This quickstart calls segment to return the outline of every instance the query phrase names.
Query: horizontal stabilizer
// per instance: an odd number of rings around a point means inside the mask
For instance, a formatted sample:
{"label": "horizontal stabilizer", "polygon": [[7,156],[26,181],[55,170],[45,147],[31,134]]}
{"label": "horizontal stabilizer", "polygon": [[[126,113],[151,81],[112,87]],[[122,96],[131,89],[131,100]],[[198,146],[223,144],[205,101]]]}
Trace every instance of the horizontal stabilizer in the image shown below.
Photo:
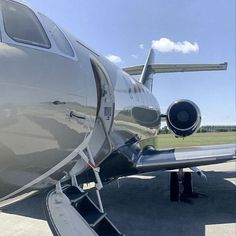
{"label": "horizontal stabilizer", "polygon": [[[227,63],[222,63],[220,64],[156,64],[150,65],[152,73],[156,74],[157,73],[165,73],[184,72],[191,72],[208,71],[212,71],[227,70]],[[123,69],[125,72],[131,75],[138,75],[142,74],[143,71],[145,66],[143,65],[139,65],[137,66],[136,66],[124,68]]]}

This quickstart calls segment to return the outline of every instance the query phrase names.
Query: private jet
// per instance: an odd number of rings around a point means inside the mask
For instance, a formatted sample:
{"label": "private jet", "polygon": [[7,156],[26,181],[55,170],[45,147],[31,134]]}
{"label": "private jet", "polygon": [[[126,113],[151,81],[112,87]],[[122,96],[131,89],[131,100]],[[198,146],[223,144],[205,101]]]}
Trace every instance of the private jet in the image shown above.
{"label": "private jet", "polygon": [[[154,52],[151,48],[146,64],[121,69],[53,22],[50,18],[21,2],[12,0],[0,0],[0,166],[0,202],[6,202],[32,191],[48,190],[45,199],[45,207],[49,224],[54,235],[94,235],[122,235],[105,213],[100,194],[103,185],[121,177],[155,171],[177,170],[170,173],[170,201],[176,201],[196,195],[193,191],[191,173],[184,168],[189,168],[200,176],[206,177],[198,166],[227,162],[235,159],[235,144],[197,147],[185,150],[173,149],[157,149],[150,145],[142,148],[140,144],[141,140],[156,136],[162,121],[166,122],[174,136],[184,138],[197,132],[201,122],[201,111],[195,103],[187,99],[175,101],[171,104],[165,114],[161,113],[159,104],[152,92],[154,74],[180,72],[227,70],[227,63],[217,64],[154,64]],[[83,183],[94,182],[97,199],[97,205],[83,188]],[[139,80],[134,79],[133,75],[141,75]]]}

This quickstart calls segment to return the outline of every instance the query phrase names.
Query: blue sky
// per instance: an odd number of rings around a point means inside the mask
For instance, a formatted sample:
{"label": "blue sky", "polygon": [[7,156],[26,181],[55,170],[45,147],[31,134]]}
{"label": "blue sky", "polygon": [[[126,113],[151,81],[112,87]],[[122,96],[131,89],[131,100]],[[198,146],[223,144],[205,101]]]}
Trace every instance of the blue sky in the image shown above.
{"label": "blue sky", "polygon": [[[142,0],[116,1],[104,0],[100,1],[92,0],[83,1],[79,0],[26,0],[32,5],[96,50],[105,56],[114,55],[118,66],[122,67],[144,63],[153,40],[157,41],[163,38],[171,40],[172,51],[166,52],[157,47],[160,51],[156,51],[156,63],[216,63],[229,62],[228,70],[223,72],[163,74],[155,76],[153,92],[157,98],[163,111],[176,99],[187,98],[197,103],[201,109],[203,120],[202,124],[236,124],[235,69],[235,0],[200,0],[196,1],[182,0],[150,0],[146,1]],[[177,41],[181,46],[184,41],[188,41],[187,47],[176,46]]]}

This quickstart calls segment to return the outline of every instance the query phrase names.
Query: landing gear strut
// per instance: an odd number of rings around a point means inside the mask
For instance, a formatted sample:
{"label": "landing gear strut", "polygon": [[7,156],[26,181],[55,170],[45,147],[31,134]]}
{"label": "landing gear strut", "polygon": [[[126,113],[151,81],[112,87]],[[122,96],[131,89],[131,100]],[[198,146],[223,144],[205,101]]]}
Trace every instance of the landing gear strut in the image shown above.
{"label": "landing gear strut", "polygon": [[176,172],[171,172],[170,175],[170,201],[179,201],[179,182],[178,173]]}
{"label": "landing gear strut", "polygon": [[171,172],[170,175],[170,201],[187,201],[188,198],[197,198],[199,194],[194,192],[193,192],[192,173],[188,172],[186,172],[184,173],[182,169],[178,172]]}

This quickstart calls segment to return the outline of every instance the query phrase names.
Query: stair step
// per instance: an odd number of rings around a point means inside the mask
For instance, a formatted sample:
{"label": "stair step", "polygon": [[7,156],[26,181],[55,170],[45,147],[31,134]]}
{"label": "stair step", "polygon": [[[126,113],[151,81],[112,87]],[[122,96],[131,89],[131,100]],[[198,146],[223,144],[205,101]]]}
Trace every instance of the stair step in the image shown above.
{"label": "stair step", "polygon": [[87,197],[82,198],[77,202],[74,205],[75,208],[83,218],[87,221],[90,226],[94,226],[105,217],[106,214],[101,212],[90,199],[86,196]]}
{"label": "stair step", "polygon": [[108,218],[106,213],[102,213],[101,211],[91,199],[89,198],[88,193],[82,192],[76,187],[74,186],[68,186],[63,189],[63,193],[68,197],[71,202],[72,205],[77,211],[85,220],[99,236],[123,236]]}
{"label": "stair step", "polygon": [[77,187],[73,186],[70,186],[68,187],[64,189],[63,188],[63,193],[68,197],[72,204],[76,202],[80,199],[87,195],[87,193],[81,192]]}
{"label": "stair step", "polygon": [[98,235],[101,236],[122,236],[122,235],[108,219],[106,216],[105,218],[104,218],[93,228]]}

